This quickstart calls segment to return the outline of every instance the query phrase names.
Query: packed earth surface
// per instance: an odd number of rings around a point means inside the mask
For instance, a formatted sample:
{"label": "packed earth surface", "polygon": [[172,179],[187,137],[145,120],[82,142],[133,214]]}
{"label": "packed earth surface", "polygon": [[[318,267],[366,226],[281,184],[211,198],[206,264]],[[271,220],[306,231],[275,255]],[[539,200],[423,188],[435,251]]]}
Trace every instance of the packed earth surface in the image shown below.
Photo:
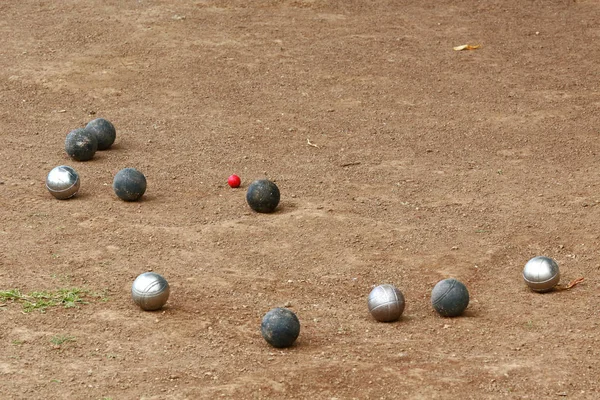
{"label": "packed earth surface", "polygon": [[[597,0],[366,1],[350,0],[136,0],[0,1],[0,399],[489,399],[599,399],[600,351],[600,4]],[[113,122],[117,133],[115,144],[85,163],[70,159],[63,148],[67,133],[101,117]],[[259,334],[262,317],[275,306],[291,309],[301,321],[300,336],[291,348],[275,349]],[[560,288],[581,277],[579,285],[542,294],[530,291],[521,278],[525,262],[539,254],[556,259],[561,271]],[[452,276],[467,285],[471,302],[462,317],[442,318],[432,308],[429,294],[438,281]],[[131,299],[132,280],[149,270],[167,278],[171,294],[164,309],[144,312]],[[380,324],[368,313],[367,298],[374,286],[385,283],[396,285],[407,301],[400,321]],[[55,200],[44,187],[47,173],[57,165],[72,165],[82,179],[79,193],[70,200]],[[254,213],[244,198],[250,182],[265,178],[276,182],[282,199],[274,213]],[[136,168],[147,177],[147,191],[139,202],[122,202],[111,189],[114,175],[123,168]],[[235,190],[226,183],[232,173],[241,176],[242,185]]]}

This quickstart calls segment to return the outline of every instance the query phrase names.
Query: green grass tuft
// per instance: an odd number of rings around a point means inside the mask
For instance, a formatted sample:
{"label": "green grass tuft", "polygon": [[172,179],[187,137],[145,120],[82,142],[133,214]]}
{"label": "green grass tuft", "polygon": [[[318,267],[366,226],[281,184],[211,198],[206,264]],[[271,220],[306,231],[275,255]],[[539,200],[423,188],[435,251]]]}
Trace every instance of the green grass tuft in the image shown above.
{"label": "green grass tuft", "polygon": [[18,289],[0,291],[0,301],[5,303],[10,302],[17,302],[22,303],[24,313],[31,312],[37,310],[42,313],[46,312],[47,308],[56,307],[72,308],[84,304],[90,303],[85,299],[92,298],[99,298],[103,301],[108,301],[106,290],[101,294],[89,292],[89,290],[77,288],[71,288],[67,289],[59,289],[51,291],[37,291],[26,294],[21,293]]}
{"label": "green grass tuft", "polygon": [[19,300],[22,296],[22,295],[18,289],[11,289],[13,290],[0,291],[0,298],[4,301],[12,301]]}
{"label": "green grass tuft", "polygon": [[54,335],[49,341],[55,345],[61,345],[65,343],[72,342],[76,341],[74,336],[66,335]]}

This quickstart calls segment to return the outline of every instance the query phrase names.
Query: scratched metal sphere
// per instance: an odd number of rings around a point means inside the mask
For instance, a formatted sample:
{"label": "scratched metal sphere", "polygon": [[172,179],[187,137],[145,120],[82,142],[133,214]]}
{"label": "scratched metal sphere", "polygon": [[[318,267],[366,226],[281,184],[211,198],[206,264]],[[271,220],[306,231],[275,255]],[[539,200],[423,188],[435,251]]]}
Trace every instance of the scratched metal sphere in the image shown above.
{"label": "scratched metal sphere", "polygon": [[133,283],[131,290],[133,301],[144,310],[149,311],[157,310],[163,307],[166,303],[168,299],[170,291],[169,285],[166,279],[157,273],[151,272],[146,272],[138,276]]}
{"label": "scratched metal sphere", "polygon": [[272,213],[276,208],[280,200],[280,192],[278,186],[272,181],[265,179],[259,179],[250,184],[247,190],[246,199],[249,206],[255,211],[261,213]]}
{"label": "scratched metal sphere", "polygon": [[70,157],[78,161],[87,161],[92,159],[98,148],[98,142],[96,137],[93,133],[81,128],[77,128],[77,129],[70,131],[66,137],[65,142],[65,151]]}
{"label": "scratched metal sphere", "polygon": [[136,201],[142,197],[146,190],[147,186],[147,182],[144,174],[134,168],[126,168],[119,171],[115,176],[113,182],[113,189],[116,195],[121,199],[125,201]]}
{"label": "scratched metal sphere", "polygon": [[71,166],[61,165],[52,169],[47,176],[46,181],[46,188],[55,198],[63,200],[74,196],[78,191],[80,187],[80,179],[78,173]]}
{"label": "scratched metal sphere", "polygon": [[533,290],[539,292],[546,292],[551,290],[558,284],[560,277],[559,267],[556,261],[551,258],[542,256],[538,256],[531,259],[527,262],[523,270],[523,278],[526,284]]}
{"label": "scratched metal sphere", "polygon": [[89,131],[96,137],[98,144],[97,150],[106,150],[110,148],[114,142],[116,138],[116,131],[114,125],[109,121],[102,118],[98,118],[91,121],[86,125],[85,130]]}
{"label": "scratched metal sphere", "polygon": [[440,316],[447,317],[456,317],[461,315],[467,307],[470,299],[467,287],[461,282],[453,278],[449,278],[440,281],[435,285],[431,293],[431,302],[434,309]]}
{"label": "scratched metal sphere", "polygon": [[261,333],[264,339],[272,346],[278,348],[291,347],[299,335],[300,331],[300,321],[294,312],[286,308],[282,308],[278,307],[271,310],[264,315],[261,324]]}
{"label": "scratched metal sphere", "polygon": [[395,286],[388,284],[383,284],[374,288],[370,293],[368,299],[368,308],[371,314],[377,321],[384,322],[390,322],[398,320],[401,316],[405,308],[405,300],[403,294]]}

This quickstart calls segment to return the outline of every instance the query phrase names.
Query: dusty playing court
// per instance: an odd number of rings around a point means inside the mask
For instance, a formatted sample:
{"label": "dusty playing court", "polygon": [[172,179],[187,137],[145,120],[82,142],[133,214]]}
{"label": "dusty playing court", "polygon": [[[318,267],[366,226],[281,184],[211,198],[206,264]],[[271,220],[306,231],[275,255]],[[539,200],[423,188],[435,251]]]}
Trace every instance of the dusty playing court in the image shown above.
{"label": "dusty playing court", "polygon": [[[599,397],[600,237],[600,3],[594,0],[562,1],[310,1],[25,0],[0,2],[0,292],[0,397],[4,399],[248,399],[271,398],[324,399],[419,399],[554,398],[595,399]],[[111,120],[118,131],[115,145],[87,162],[71,161],[64,152],[65,134],[99,116]],[[561,267],[562,283],[584,276],[585,281],[569,290],[537,295],[526,288],[520,275],[525,262],[538,254],[555,258]],[[296,346],[282,351],[269,347],[259,334],[260,319],[272,307],[285,305],[297,314],[303,326]],[[130,301],[130,286],[137,275],[150,269],[167,277],[172,288],[168,306],[160,312],[143,312]],[[455,276],[468,286],[472,300],[463,318],[443,319],[432,310],[429,295],[436,281]],[[366,301],[372,286],[392,282],[405,294],[407,305],[401,322],[377,324],[368,313]],[[276,181],[283,198],[275,214],[255,214],[245,202],[245,189],[252,180],[265,177]],[[64,163],[77,169],[83,182],[77,198],[56,201],[43,186],[48,171]],[[142,202],[126,203],[116,197],[111,187],[114,174],[124,167],[135,167],[147,176],[148,189]],[[58,293],[81,291],[87,305],[35,307],[34,292]],[[229,189],[226,178],[236,172],[242,179],[242,188]],[[454,51],[453,46],[482,45],[476,50]],[[8,296],[16,288],[23,298]]]}

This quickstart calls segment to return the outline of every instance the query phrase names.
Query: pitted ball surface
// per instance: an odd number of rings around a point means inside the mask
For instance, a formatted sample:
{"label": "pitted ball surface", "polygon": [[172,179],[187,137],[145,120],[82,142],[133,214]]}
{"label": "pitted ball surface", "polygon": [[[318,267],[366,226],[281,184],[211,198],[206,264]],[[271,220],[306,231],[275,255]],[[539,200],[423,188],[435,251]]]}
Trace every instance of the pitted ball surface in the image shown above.
{"label": "pitted ball surface", "polygon": [[261,327],[261,333],[264,339],[271,345],[278,348],[288,347],[292,345],[300,334],[300,323],[295,313],[288,309],[284,308],[275,308],[266,313],[262,320]]}
{"label": "pitted ball surface", "polygon": [[467,307],[469,303],[469,292],[465,285],[461,282],[453,278],[449,278],[441,281],[436,284],[431,293],[431,300],[433,308],[442,316],[447,317],[455,317],[461,315]]}
{"label": "pitted ball surface", "polygon": [[253,182],[249,185],[246,196],[247,204],[255,211],[261,213],[270,213],[274,211],[279,203],[280,199],[280,191],[275,183],[266,179],[261,179]]}

